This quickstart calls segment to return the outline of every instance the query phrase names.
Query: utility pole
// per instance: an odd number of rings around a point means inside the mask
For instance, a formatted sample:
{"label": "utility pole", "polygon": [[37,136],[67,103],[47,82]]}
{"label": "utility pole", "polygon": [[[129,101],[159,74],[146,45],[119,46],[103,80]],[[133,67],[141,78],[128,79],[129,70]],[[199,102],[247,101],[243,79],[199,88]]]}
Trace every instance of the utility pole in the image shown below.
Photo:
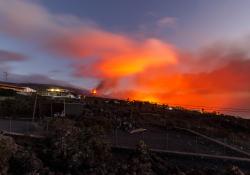
{"label": "utility pole", "polygon": [[7,82],[8,80],[8,72],[3,72],[3,76],[5,81]]}
{"label": "utility pole", "polygon": [[34,105],[33,114],[32,118],[32,122],[34,122],[35,118],[36,108],[37,102],[37,98],[38,94],[36,93]]}
{"label": "utility pole", "polygon": [[67,116],[66,115],[66,100],[65,102],[66,99],[64,97],[64,112],[63,117]]}

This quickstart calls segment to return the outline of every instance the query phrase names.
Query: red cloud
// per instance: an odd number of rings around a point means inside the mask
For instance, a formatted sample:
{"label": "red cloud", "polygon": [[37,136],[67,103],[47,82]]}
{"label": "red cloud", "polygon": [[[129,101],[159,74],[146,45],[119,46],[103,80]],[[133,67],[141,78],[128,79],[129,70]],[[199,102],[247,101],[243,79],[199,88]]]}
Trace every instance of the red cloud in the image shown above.
{"label": "red cloud", "polygon": [[175,51],[170,44],[161,41],[153,38],[140,41],[135,40],[124,35],[120,35],[102,31],[98,29],[92,29],[95,31],[85,31],[85,33],[75,33],[74,35],[70,35],[66,37],[59,36],[55,38],[50,39],[48,43],[49,48],[53,51],[59,53],[63,55],[68,55],[79,60],[83,59],[87,59],[90,57],[95,57],[99,61],[92,65],[92,71],[86,73],[95,76],[100,76],[108,78],[117,78],[121,77],[135,74],[141,72],[150,67],[162,65],[173,64],[177,62],[177,59]]}
{"label": "red cloud", "polygon": [[0,50],[0,63],[8,62],[17,61],[23,61],[27,59],[28,58],[24,55],[19,53],[3,50]]}

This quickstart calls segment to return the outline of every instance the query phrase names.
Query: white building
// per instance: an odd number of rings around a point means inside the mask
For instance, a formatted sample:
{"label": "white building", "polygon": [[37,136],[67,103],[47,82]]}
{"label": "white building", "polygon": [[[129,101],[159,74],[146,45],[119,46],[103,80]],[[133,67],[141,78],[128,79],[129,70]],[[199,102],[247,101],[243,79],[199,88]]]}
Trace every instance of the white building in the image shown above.
{"label": "white building", "polygon": [[0,83],[0,89],[12,90],[18,93],[19,94],[25,95],[29,95],[36,92],[37,91],[28,87],[24,87],[18,86],[14,84]]}

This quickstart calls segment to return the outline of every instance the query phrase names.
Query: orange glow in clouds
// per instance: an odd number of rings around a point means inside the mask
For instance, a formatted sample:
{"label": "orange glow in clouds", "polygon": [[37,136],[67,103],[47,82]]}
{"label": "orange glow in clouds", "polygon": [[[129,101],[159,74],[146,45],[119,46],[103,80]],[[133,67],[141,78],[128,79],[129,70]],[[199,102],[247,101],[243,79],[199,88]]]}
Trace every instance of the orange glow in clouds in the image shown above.
{"label": "orange glow in clouds", "polygon": [[[185,54],[181,53],[170,44],[161,40],[154,38],[148,38],[141,40],[137,40],[128,36],[120,34],[116,34],[98,29],[85,29],[85,31],[76,34],[66,33],[64,37],[53,38],[48,45],[56,51],[63,55],[68,55],[77,60],[76,71],[75,75],[98,79],[102,81],[96,88],[99,94],[104,94],[116,98],[132,99],[171,104],[185,104],[199,106],[233,107],[238,104],[248,105],[250,82],[250,59],[245,57],[247,54],[232,50],[223,50],[223,47],[203,51],[201,55]],[[237,94],[248,94],[240,97]],[[81,65],[81,61],[85,62]]]}
{"label": "orange glow in clouds", "polygon": [[103,75],[103,76],[112,77],[122,77],[139,73],[146,71],[146,69],[159,66],[177,63],[177,59],[175,51],[168,45],[159,41],[155,39],[151,39],[142,44],[142,46],[135,47],[125,51],[126,52],[120,52],[116,54],[112,54],[105,59],[100,62],[99,65],[99,71],[101,71]]}

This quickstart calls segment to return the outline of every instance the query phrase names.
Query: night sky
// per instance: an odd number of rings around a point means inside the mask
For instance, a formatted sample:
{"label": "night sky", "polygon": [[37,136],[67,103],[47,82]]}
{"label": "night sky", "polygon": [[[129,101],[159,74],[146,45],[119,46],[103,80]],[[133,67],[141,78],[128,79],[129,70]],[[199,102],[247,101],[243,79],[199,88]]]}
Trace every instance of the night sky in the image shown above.
{"label": "night sky", "polygon": [[9,72],[9,81],[18,82],[52,83],[75,86],[88,89],[99,88],[100,93],[122,98],[128,98],[175,104],[214,106],[224,108],[236,108],[245,109],[250,107],[250,59],[249,53],[250,15],[250,1],[242,0],[187,0],[86,0],[0,0],[0,72]]}

